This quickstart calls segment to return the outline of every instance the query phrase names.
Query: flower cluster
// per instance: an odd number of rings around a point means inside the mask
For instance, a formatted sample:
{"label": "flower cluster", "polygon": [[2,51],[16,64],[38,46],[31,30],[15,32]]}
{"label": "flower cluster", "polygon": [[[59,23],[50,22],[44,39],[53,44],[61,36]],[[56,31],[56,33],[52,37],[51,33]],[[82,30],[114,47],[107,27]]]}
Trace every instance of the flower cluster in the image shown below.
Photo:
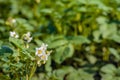
{"label": "flower cluster", "polygon": [[16,32],[12,31],[14,32],[10,31],[10,37],[16,38],[20,38],[19,37],[18,33],[17,35]]}
{"label": "flower cluster", "polygon": [[[30,41],[34,38],[30,37],[30,35],[31,37],[30,32],[26,32],[28,33],[24,34],[24,38],[23,38],[27,43],[32,42]],[[17,38],[19,38],[19,35],[14,31],[10,31],[10,37]]]}
{"label": "flower cluster", "polygon": [[[48,61],[48,56],[50,55],[51,51],[47,51],[47,47],[48,45],[43,43],[41,46],[42,47],[36,48],[35,56],[38,56],[36,58],[38,66],[39,64],[40,66],[42,62],[43,64],[46,63],[47,59]],[[22,41],[23,39],[26,43],[25,44],[26,47],[24,48],[29,48],[29,44],[27,43],[31,42],[32,38],[33,39],[30,34],[30,32],[28,32],[22,36]],[[10,37],[15,38],[19,38],[19,35],[15,33],[17,32],[12,31],[14,32],[10,32]]]}
{"label": "flower cluster", "polygon": [[32,38],[33,37],[29,37],[31,36],[30,33],[31,32],[27,32],[24,36],[24,40],[28,43],[31,42]]}
{"label": "flower cluster", "polygon": [[[35,56],[38,56],[36,58],[38,66],[39,64],[40,66],[42,62],[43,64],[46,63],[47,59],[48,61],[48,56],[50,55],[51,51],[47,51],[47,47],[48,45],[43,43],[41,46],[42,47],[36,48]],[[29,44],[27,43],[31,42],[32,38],[33,39],[30,34],[30,32],[28,32],[22,36],[22,41],[23,39],[26,43],[25,44],[25,48],[29,48]],[[10,32],[10,37],[17,38],[19,37],[18,33],[17,35],[16,32],[12,31],[14,32]]]}
{"label": "flower cluster", "polygon": [[5,24],[11,26],[11,27],[15,27],[16,21],[17,23],[16,19],[15,19],[11,17],[10,17],[6,20]]}
{"label": "flower cluster", "polygon": [[[34,54],[40,58],[40,61],[43,61],[44,64],[48,59],[49,54],[50,56],[51,51],[47,51],[47,47],[48,45],[43,43],[41,46],[42,47],[36,48],[36,53]],[[39,60],[38,63],[39,65]]]}

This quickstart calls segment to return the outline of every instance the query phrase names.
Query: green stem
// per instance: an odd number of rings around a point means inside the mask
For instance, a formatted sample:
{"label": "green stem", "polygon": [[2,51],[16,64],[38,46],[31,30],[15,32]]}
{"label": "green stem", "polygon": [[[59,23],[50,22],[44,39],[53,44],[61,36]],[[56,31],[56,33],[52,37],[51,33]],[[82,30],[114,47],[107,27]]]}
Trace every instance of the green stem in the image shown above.
{"label": "green stem", "polygon": [[26,74],[26,80],[30,80],[28,78],[28,74]]}
{"label": "green stem", "polygon": [[30,73],[29,80],[31,80],[31,79],[34,74],[37,67],[37,65],[35,61],[34,64],[32,68]]}

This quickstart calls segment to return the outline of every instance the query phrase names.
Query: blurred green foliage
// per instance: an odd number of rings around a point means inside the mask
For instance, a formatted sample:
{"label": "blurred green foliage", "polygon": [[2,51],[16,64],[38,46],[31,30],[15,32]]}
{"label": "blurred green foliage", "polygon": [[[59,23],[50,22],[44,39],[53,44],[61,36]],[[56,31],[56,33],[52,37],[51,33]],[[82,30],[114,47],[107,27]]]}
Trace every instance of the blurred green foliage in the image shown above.
{"label": "blurred green foliage", "polygon": [[[48,44],[49,49],[52,49],[53,51],[50,58],[47,63],[47,64],[41,67],[38,67],[35,77],[33,77],[33,80],[68,80],[100,80],[100,78],[103,78],[103,80],[119,80],[120,78],[119,68],[120,66],[120,11],[120,0],[20,0],[22,1],[14,0],[0,0],[0,46],[6,45],[10,46],[7,39],[9,36],[9,31],[15,31],[19,33],[21,35],[29,30],[34,38],[34,39],[31,44],[30,42],[31,47],[36,46],[40,46],[42,42],[44,42]],[[5,49],[7,48],[8,52],[12,53],[12,50],[8,48],[7,47],[2,47],[1,46],[0,51]],[[2,71],[0,67],[0,77],[2,77]],[[17,20],[14,23],[13,20]],[[21,47],[20,45],[17,46]],[[1,61],[0,64],[1,66]]]}

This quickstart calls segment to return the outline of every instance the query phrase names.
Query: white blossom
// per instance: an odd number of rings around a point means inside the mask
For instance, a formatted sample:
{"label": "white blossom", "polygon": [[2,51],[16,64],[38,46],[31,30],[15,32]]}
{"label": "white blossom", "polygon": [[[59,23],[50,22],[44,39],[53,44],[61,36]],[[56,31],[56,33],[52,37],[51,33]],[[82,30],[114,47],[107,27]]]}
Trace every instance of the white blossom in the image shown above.
{"label": "white blossom", "polygon": [[40,57],[42,55],[46,54],[46,50],[48,45],[43,43],[41,46],[42,47],[36,48],[36,53],[35,54]]}
{"label": "white blossom", "polygon": [[11,23],[12,21],[12,23],[16,23],[16,19],[12,19]]}
{"label": "white blossom", "polygon": [[28,42],[28,43],[31,42],[31,40],[34,38],[30,37],[30,35],[31,37],[30,32],[27,32],[24,36],[24,40]]}
{"label": "white blossom", "polygon": [[10,31],[10,37],[18,38],[19,36],[19,35],[15,33],[17,32],[12,31],[14,32]]}
{"label": "white blossom", "polygon": [[39,47],[41,48],[36,48],[36,54],[35,52],[36,56],[40,56],[39,57],[45,54],[45,49],[44,51],[43,47]]}
{"label": "white blossom", "polygon": [[47,47],[48,45],[43,43],[41,46],[42,47],[36,48],[36,52],[35,55],[39,57],[41,61],[47,62],[46,61],[48,60],[48,56],[49,56],[51,52],[49,52],[47,51]]}
{"label": "white blossom", "polygon": [[40,57],[41,60],[46,61],[48,60],[48,55],[46,54],[42,55]]}

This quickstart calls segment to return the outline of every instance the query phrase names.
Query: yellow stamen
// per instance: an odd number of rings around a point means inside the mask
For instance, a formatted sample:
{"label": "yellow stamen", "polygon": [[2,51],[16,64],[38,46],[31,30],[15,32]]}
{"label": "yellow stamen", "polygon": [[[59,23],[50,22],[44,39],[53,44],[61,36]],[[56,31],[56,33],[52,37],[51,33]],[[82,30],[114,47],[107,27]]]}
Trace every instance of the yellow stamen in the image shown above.
{"label": "yellow stamen", "polygon": [[47,57],[44,55],[42,55],[41,58],[44,59]]}
{"label": "yellow stamen", "polygon": [[41,54],[42,52],[42,50],[38,50],[38,54]]}

